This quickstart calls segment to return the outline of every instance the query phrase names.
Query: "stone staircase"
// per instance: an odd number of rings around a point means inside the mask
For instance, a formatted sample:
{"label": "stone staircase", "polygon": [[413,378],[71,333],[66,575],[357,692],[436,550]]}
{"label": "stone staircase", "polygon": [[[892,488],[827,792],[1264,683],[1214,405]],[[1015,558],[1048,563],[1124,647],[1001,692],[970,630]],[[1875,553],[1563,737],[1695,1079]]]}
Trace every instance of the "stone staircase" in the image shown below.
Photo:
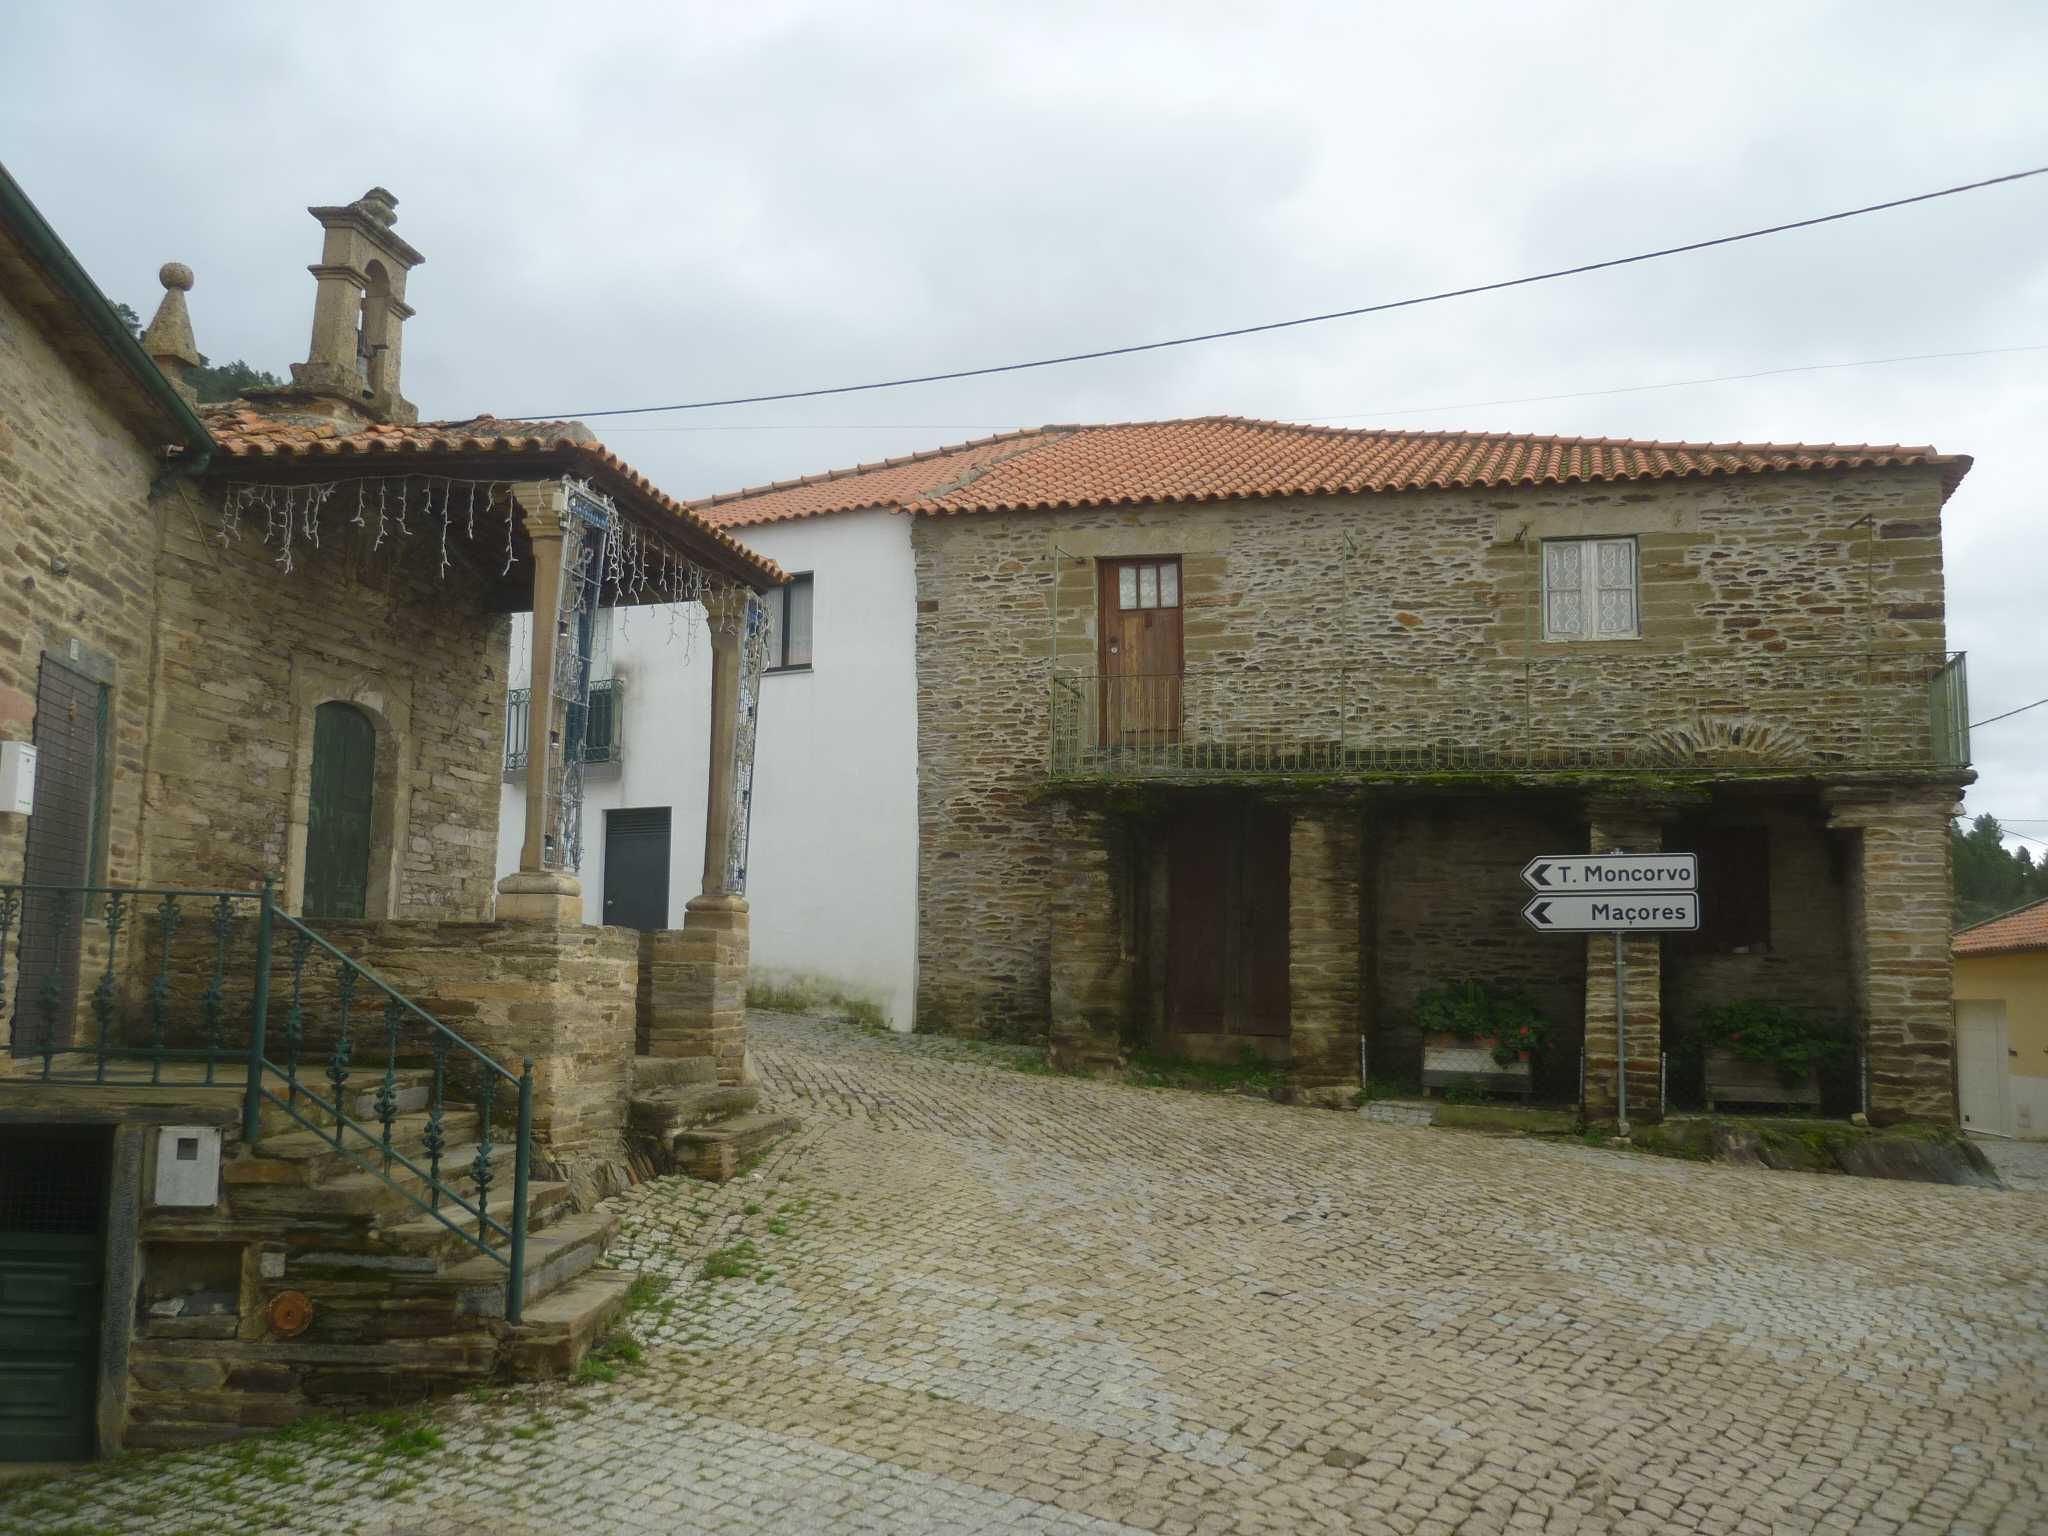
{"label": "stone staircase", "polygon": [[636,1057],[629,1111],[629,1155],[639,1178],[678,1173],[716,1182],[730,1181],[750,1160],[800,1125],[795,1115],[760,1110],[760,1091],[752,1086],[722,1086],[717,1082],[716,1063],[708,1058],[642,1057]]}
{"label": "stone staircase", "polygon": [[[569,1374],[622,1312],[632,1275],[597,1267],[617,1230],[615,1215],[575,1210],[567,1182],[530,1178],[522,1321],[505,1322],[508,1269],[422,1207],[434,1203],[423,1179],[395,1161],[385,1175],[379,1146],[347,1130],[348,1155],[274,1105],[264,1105],[259,1139],[241,1146],[238,1126],[224,1127],[223,1207],[201,1213],[153,1211],[142,1234],[146,1244],[234,1244],[252,1260],[197,1295],[220,1298],[210,1305],[146,1306],[131,1345],[131,1445],[181,1444],[289,1421],[316,1408],[409,1400],[503,1376]],[[442,1119],[441,1182],[475,1205],[481,1126],[475,1108],[449,1100]],[[392,1147],[426,1169],[429,1072],[401,1072]],[[484,1163],[493,1176],[486,1194],[488,1214],[510,1229],[514,1175],[514,1127],[495,1125]],[[373,1084],[346,1092],[344,1108],[356,1122],[380,1131]],[[310,1302],[310,1318],[296,1334],[280,1321],[280,1295],[293,1291]],[[440,1208],[474,1235],[476,1219],[444,1201]],[[492,1232],[488,1246],[501,1253],[506,1242]]]}

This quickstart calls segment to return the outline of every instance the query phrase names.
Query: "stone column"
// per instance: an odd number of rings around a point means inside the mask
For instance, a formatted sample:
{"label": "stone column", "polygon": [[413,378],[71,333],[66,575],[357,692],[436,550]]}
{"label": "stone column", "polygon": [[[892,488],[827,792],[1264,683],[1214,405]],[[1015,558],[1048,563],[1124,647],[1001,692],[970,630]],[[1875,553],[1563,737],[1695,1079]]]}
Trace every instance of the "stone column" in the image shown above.
{"label": "stone column", "polygon": [[1050,848],[1052,864],[1048,898],[1049,936],[1049,1047],[1053,1064],[1063,1070],[1093,1070],[1117,1065],[1123,1053],[1123,1031],[1131,1003],[1131,967],[1125,944],[1120,888],[1123,871],[1118,842],[1121,829],[1108,813],[1086,806],[1060,801],[1051,806]]}
{"label": "stone column", "polygon": [[1849,881],[1850,981],[1867,1062],[1870,1121],[1877,1125],[1909,1120],[1954,1123],[1957,1118],[1954,1078],[1951,847],[1950,821],[1959,792],[1953,785],[1824,791],[1830,825],[1856,836]]}
{"label": "stone column", "polygon": [[[1660,1055],[1662,1049],[1661,938],[1656,934],[1638,934],[1624,940],[1627,1059],[1627,1119],[1651,1124],[1662,1119]],[[1618,1111],[1617,1034],[1614,937],[1608,933],[1587,935],[1584,1016],[1584,1115],[1589,1121],[1615,1120]],[[1667,807],[1638,797],[1598,797],[1587,802],[1588,846],[1591,853],[1663,851],[1662,817]]]}
{"label": "stone column", "polygon": [[1363,859],[1362,812],[1351,804],[1295,807],[1291,819],[1288,876],[1289,1002],[1292,1057],[1291,1078],[1298,1102],[1348,1108],[1361,1088],[1359,1043],[1363,1022],[1361,923]]}
{"label": "stone column", "polygon": [[575,924],[582,920],[581,884],[573,875],[546,869],[545,846],[550,832],[559,839],[562,829],[550,826],[547,785],[554,730],[554,680],[564,535],[567,521],[567,490],[559,482],[516,484],[511,490],[530,540],[533,588],[523,843],[519,870],[499,881],[496,911],[500,921],[537,921]]}
{"label": "stone column", "polygon": [[705,845],[701,893],[686,904],[683,929],[651,936],[645,950],[651,966],[649,1049],[656,1056],[709,1057],[716,1059],[719,1081],[733,1086],[746,1080],[745,997],[750,959],[749,908],[743,893],[732,888],[730,858],[737,804],[738,738],[746,593],[706,601],[712,651]]}

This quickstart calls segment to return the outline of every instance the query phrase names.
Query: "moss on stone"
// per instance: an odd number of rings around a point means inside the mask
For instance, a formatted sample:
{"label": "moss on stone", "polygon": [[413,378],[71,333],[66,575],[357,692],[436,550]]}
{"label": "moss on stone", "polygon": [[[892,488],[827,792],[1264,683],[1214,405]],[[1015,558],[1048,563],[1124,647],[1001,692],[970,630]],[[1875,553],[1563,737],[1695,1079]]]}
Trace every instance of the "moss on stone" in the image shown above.
{"label": "moss on stone", "polygon": [[1436,1107],[1434,1125],[1444,1128],[1542,1136],[1576,1135],[1581,1127],[1577,1110],[1552,1109],[1500,1104],[1467,1104],[1444,1102]]}

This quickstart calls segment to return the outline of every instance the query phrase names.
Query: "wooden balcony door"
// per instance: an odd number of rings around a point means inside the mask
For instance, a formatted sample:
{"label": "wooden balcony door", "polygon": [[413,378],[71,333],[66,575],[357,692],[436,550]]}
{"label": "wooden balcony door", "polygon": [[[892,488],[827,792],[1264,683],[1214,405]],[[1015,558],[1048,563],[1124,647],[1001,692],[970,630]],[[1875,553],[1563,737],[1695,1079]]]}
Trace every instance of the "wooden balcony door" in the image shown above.
{"label": "wooden balcony door", "polygon": [[1101,733],[1105,745],[1174,741],[1180,736],[1183,674],[1181,562],[1177,556],[1100,561],[1099,658]]}

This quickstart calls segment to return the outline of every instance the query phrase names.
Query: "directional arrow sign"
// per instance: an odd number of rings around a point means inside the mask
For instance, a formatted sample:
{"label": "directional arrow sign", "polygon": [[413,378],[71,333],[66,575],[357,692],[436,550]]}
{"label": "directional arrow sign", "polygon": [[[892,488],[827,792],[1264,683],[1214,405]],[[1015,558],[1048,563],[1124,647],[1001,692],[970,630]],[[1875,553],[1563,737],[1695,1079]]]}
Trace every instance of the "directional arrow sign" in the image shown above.
{"label": "directional arrow sign", "polygon": [[1534,890],[1567,894],[1585,891],[1616,892],[1693,891],[1697,889],[1697,857],[1693,852],[1647,853],[1578,854],[1539,856],[1521,868],[1521,878]]}
{"label": "directional arrow sign", "polygon": [[1522,910],[1522,918],[1538,931],[1566,933],[1623,931],[1638,932],[1698,930],[1698,894],[1690,892],[1628,892],[1619,894],[1536,895]]}

